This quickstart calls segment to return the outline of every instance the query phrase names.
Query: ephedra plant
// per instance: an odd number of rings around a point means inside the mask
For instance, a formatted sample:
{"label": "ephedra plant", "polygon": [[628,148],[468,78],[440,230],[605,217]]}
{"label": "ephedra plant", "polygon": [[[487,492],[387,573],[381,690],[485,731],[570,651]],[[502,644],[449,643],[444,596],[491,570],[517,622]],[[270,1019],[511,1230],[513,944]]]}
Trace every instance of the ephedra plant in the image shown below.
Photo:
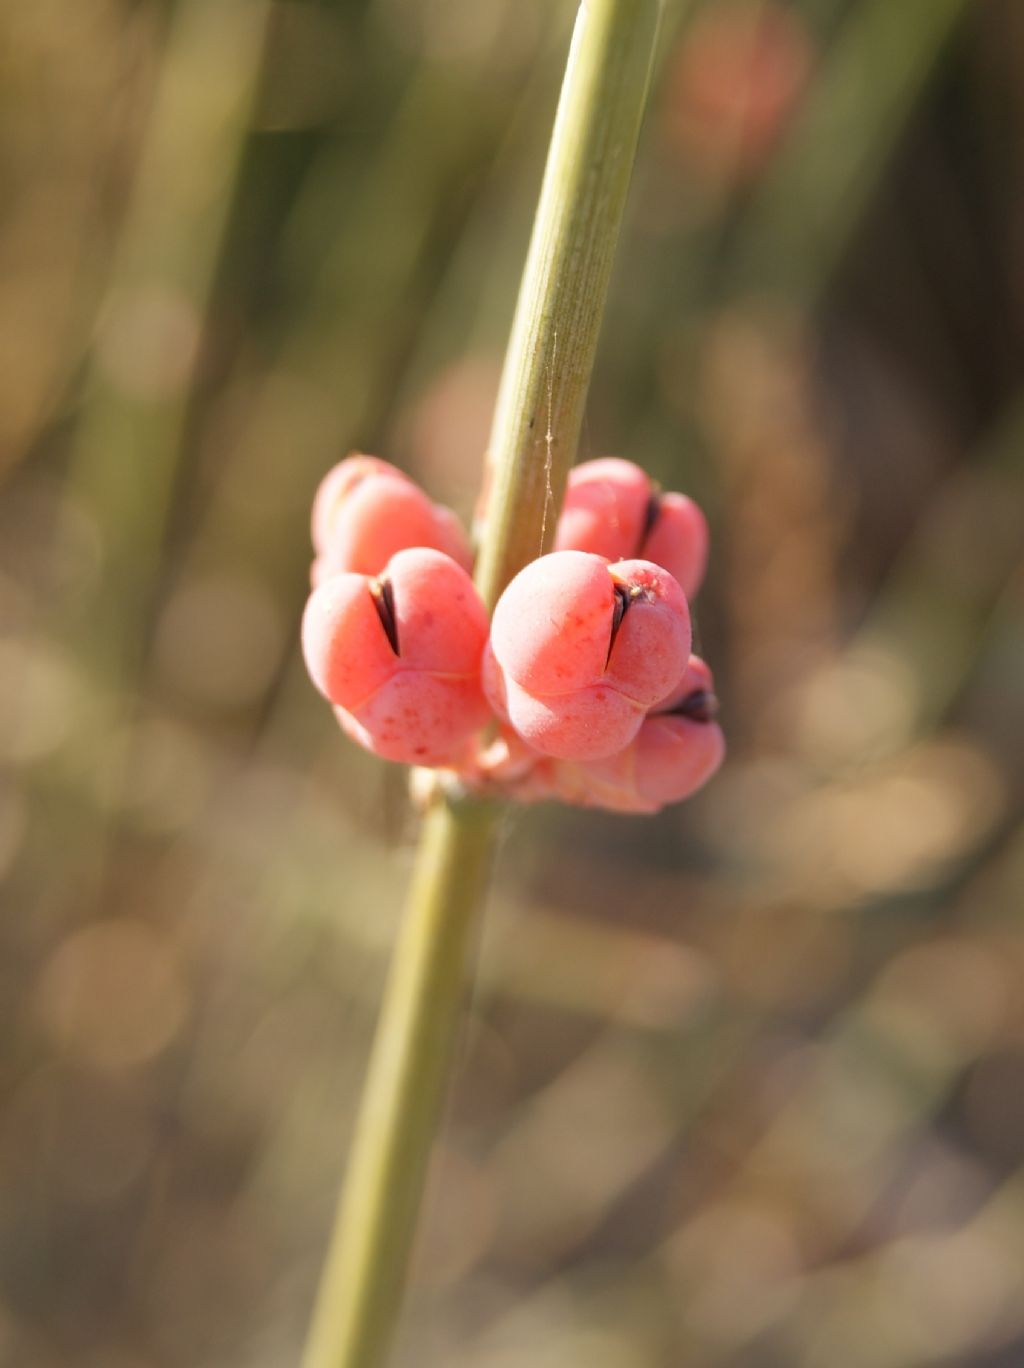
{"label": "ephedra plant", "polygon": [[689,600],[701,581],[707,552],[707,528],[700,510],[682,494],[660,494],[639,467],[618,458],[587,462],[571,473],[607,287],[646,99],[659,16],[659,0],[584,0],[578,13],[490,438],[476,555],[456,517],[384,460],[350,456],[325,477],[313,506],[313,589],[302,624],[308,670],[349,738],[387,760],[413,765],[424,813],[420,849],[385,995],[341,1201],[305,1354],[305,1368],[372,1368],[384,1362],[394,1326],[464,990],[466,949],[485,891],[499,814],[505,802],[551,799],[631,813],[653,812],[694,792],[719,765],[723,752],[710,671],[692,652]]}

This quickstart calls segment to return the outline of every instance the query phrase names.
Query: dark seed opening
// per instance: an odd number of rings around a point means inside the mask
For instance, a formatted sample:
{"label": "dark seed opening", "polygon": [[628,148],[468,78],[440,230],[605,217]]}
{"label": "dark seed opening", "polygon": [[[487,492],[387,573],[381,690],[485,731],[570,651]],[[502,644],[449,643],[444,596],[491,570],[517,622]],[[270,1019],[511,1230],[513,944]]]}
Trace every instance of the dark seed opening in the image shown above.
{"label": "dark seed opening", "polygon": [[638,544],[635,554],[635,558],[641,558],[644,545],[659,518],[661,509],[661,494],[659,489],[655,488],[648,501],[646,507]]}
{"label": "dark seed opening", "polygon": [[615,583],[614,588],[615,599],[608,650],[605,664],[608,664],[619,631],[628,609],[640,598],[645,596],[645,592],[640,586]]}
{"label": "dark seed opening", "polygon": [[693,692],[668,711],[669,715],[683,716],[691,720],[702,723],[709,723],[715,720],[719,713],[719,704],[716,696],[712,691],[700,689]]}
{"label": "dark seed opening", "polygon": [[633,597],[627,588],[619,584],[614,584],[614,593],[615,597],[608,649],[606,657],[606,666],[609,660],[619,631],[627,611],[633,601]]}
{"label": "dark seed opening", "polygon": [[394,603],[394,590],[389,579],[371,581],[370,592],[373,603],[389,643],[395,655],[399,657],[400,651]]}

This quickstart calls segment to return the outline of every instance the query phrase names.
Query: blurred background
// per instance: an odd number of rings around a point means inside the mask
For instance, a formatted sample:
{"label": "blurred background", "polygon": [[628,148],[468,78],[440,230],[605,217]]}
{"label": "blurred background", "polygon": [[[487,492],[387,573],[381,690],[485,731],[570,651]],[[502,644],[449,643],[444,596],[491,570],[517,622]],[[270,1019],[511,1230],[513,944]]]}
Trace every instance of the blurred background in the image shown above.
{"label": "blurred background", "polygon": [[[1018,0],[712,0],[670,4],[580,455],[624,454],[704,503],[714,530],[711,572],[697,605],[700,646],[716,671],[731,755],[705,794],[652,820],[542,807],[510,813],[396,1364],[411,1368],[1004,1368],[1024,1362],[1024,402],[1024,11]],[[353,447],[396,461],[469,515],[574,11],[572,0],[39,0],[3,6],[0,51],[0,936],[0,1364],[28,1368],[275,1368],[297,1362],[415,837],[403,777],[345,742],[303,675],[295,640],[309,575],[308,506],[320,474]]]}

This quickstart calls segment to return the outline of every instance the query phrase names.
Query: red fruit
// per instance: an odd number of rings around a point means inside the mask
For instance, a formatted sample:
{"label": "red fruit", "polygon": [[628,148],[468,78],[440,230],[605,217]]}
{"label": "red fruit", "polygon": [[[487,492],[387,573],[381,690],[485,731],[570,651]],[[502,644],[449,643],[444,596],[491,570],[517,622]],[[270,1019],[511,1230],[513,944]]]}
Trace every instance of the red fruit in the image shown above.
{"label": "red fruit", "polygon": [[618,458],[603,458],[576,466],[570,473],[566,497],[555,538],[556,551],[573,549],[603,556],[609,560],[644,559],[663,567],[678,581],[688,599],[696,594],[705,570],[709,541],[707,522],[698,506],[684,494],[658,492],[640,466]]}
{"label": "red fruit", "polygon": [[311,533],[314,549],[319,553],[324,551],[336,520],[345,501],[369,475],[402,475],[397,469],[379,458],[354,452],[335,466],[323,477],[314,496],[311,518]]}
{"label": "red fruit", "polygon": [[655,812],[666,805],[684,800],[701,788],[719,767],[725,755],[725,739],[716,719],[718,710],[711,671],[701,658],[692,655],[679,685],[654,713],[648,714],[633,742],[624,753],[603,763],[576,767],[590,784],[591,804],[622,811]]}
{"label": "red fruit", "polygon": [[507,717],[517,733],[535,749],[545,755],[566,759],[596,759],[619,751],[635,737],[645,716],[644,707],[608,685],[596,684],[561,695],[534,696],[528,693],[513,681],[506,678]]}
{"label": "red fruit", "polygon": [[705,784],[724,760],[725,744],[721,729],[714,721],[696,720],[685,715],[660,714],[649,717],[642,726],[635,742],[634,788],[641,801],[652,804],[657,808],[689,797]]}
{"label": "red fruit", "polygon": [[609,651],[616,600],[615,585],[601,556],[566,550],[543,556],[526,566],[508,585],[496,605],[491,626],[491,643],[496,660],[508,677],[533,694],[563,694],[597,681],[603,673]]}
{"label": "red fruit", "polygon": [[555,537],[555,550],[574,549],[595,553],[613,561],[638,556],[646,533],[648,510],[653,491],[650,479],[640,466],[613,456],[583,463],[570,471],[566,494]]}
{"label": "red fruit", "polygon": [[691,631],[689,611],[685,596],[674,578],[660,567],[646,560],[620,561],[607,568],[614,583],[620,614],[606,662],[605,678],[627,696],[647,709],[669,695],[685,670],[690,651]]}
{"label": "red fruit", "polygon": [[512,580],[495,608],[489,649],[483,664],[485,687],[495,709],[534,749],[558,758],[599,758],[623,749],[637,732],[646,709],[666,696],[683,674],[690,647],[689,615],[684,595],[667,571],[644,561],[625,561],[609,566],[599,555],[567,550],[537,559]]}
{"label": "red fruit", "polygon": [[453,763],[463,753],[472,734],[489,716],[478,676],[487,633],[486,611],[466,572],[445,554],[429,548],[412,548],[392,556],[378,580],[350,573],[331,577],[313,591],[304,614],[302,638],[305,657],[313,682],[335,705],[345,730],[367,748],[386,758],[413,764]]}
{"label": "red fruit", "polygon": [[338,464],[323,480],[314,501],[312,521],[313,544],[317,552],[312,577],[316,585],[332,574],[348,571],[369,575],[378,574],[399,550],[425,546],[444,552],[467,570],[472,561],[467,537],[452,510],[433,504],[418,485],[394,467],[374,457],[355,455]]}
{"label": "red fruit", "polygon": [[397,656],[382,625],[379,604],[382,590],[364,576],[348,573],[333,576],[316,588],[308,600],[302,621],[302,646],[307,669],[314,684],[332,703],[350,709],[358,705],[393,674],[397,667]]}
{"label": "red fruit", "polygon": [[689,600],[695,596],[704,577],[709,550],[709,532],[706,518],[697,504],[685,495],[671,492],[658,496],[649,531],[643,543],[642,557],[664,568],[674,577]]}

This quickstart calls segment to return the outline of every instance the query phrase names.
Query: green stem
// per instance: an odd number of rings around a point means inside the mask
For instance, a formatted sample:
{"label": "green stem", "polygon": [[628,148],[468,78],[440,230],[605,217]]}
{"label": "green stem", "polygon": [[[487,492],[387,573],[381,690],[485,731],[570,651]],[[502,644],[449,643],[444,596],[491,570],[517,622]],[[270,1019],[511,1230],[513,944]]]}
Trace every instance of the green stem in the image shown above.
{"label": "green stem", "polygon": [[[580,429],[601,319],[648,87],[660,7],[659,0],[584,0],[579,10],[501,384],[488,457],[489,498],[475,579],[489,610],[512,575],[542,551],[553,525]],[[394,955],[349,1161],[347,1179],[328,1253],[303,1362],[305,1368],[375,1368],[384,1361],[399,1307],[429,1155],[443,1098],[463,994],[468,947],[486,886],[500,808],[494,803],[438,795],[426,817],[402,930]]]}
{"label": "green stem", "polygon": [[475,580],[490,610],[506,584],[522,567],[546,549],[577,446],[613,260],[645,104],[660,10],[659,0],[584,0],[578,15],[498,397],[488,454],[488,503]]}
{"label": "green stem", "polygon": [[[69,480],[74,502],[83,502],[94,512],[102,535],[101,573],[88,605],[76,598],[70,633],[109,695],[117,695],[138,666],[183,444],[200,342],[242,166],[258,89],[271,6],[269,0],[183,0],[175,10],[136,181],[117,247],[103,312],[105,341],[93,349],[86,387],[86,404],[71,456]],[[97,729],[106,753],[107,729]]]}
{"label": "green stem", "polygon": [[466,949],[488,871],[492,846],[493,812],[487,804],[436,804],[425,818],[405,919],[386,988],[370,1071],[362,1099],[337,1226],[322,1275],[320,1293],[304,1360],[308,1368],[366,1368],[383,1360],[398,1305],[462,996]]}

